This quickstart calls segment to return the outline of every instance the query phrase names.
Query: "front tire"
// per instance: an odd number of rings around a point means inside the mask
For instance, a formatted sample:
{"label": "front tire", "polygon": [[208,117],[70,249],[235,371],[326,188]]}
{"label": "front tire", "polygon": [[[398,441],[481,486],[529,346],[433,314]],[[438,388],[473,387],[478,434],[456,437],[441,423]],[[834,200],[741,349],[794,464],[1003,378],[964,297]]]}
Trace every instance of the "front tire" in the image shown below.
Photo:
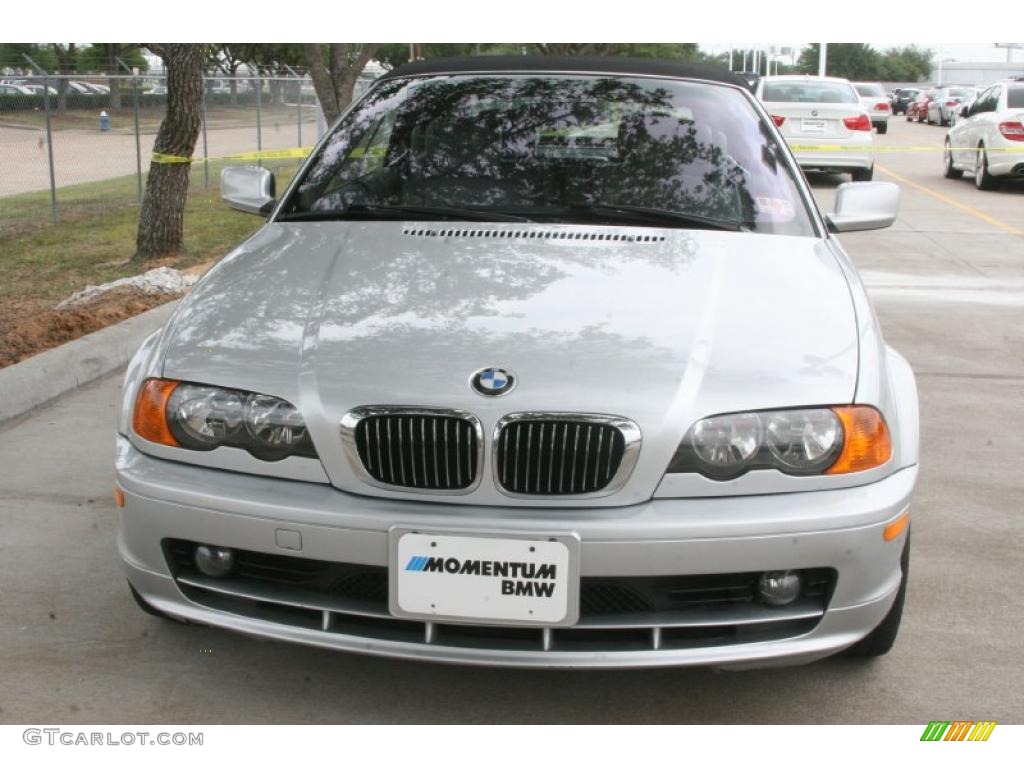
{"label": "front tire", "polygon": [[990,191],[996,189],[999,185],[998,179],[989,173],[988,168],[987,156],[983,144],[979,144],[978,149],[978,156],[976,161],[975,178],[975,185],[977,189],[984,191]]}
{"label": "front tire", "polygon": [[890,651],[895,642],[901,622],[904,605],[909,572],[910,534],[909,528],[900,562],[902,573],[900,585],[894,602],[884,619],[871,633],[854,645],[842,652],[843,656],[855,658],[872,658],[884,655]]}
{"label": "front tire", "polygon": [[950,179],[960,179],[963,175],[963,171],[955,168],[953,161],[953,155],[950,142],[947,138],[944,147],[944,177]]}

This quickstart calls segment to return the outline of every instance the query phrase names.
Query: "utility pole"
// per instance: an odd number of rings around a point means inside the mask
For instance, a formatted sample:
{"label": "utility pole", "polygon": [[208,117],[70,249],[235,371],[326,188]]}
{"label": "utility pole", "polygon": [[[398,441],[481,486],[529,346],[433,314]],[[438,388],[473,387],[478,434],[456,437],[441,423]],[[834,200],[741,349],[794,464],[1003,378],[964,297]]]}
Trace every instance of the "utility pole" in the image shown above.
{"label": "utility pole", "polygon": [[826,76],[827,49],[828,43],[820,43],[820,48],[818,72],[818,76],[822,77]]}
{"label": "utility pole", "polygon": [[733,69],[733,49],[730,44],[728,55],[728,67],[731,72]]}

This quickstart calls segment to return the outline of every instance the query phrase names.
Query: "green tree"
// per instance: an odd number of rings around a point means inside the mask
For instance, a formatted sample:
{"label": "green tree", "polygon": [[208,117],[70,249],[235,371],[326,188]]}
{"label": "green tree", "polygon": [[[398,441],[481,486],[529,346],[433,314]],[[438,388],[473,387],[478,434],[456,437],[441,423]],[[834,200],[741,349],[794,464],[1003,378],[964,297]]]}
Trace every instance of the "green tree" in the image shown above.
{"label": "green tree", "polygon": [[[865,43],[829,43],[827,51],[827,75],[855,80],[876,80],[880,78],[880,54],[874,49]],[[820,54],[820,44],[813,43],[802,50],[797,65],[797,71],[806,74],[817,74]]]}
{"label": "green tree", "polygon": [[[78,67],[80,72],[104,72],[112,75],[127,74],[119,63],[119,59],[129,66],[145,72],[149,67],[138,43],[93,43],[80,50],[78,57]],[[109,108],[113,111],[121,110],[121,87],[124,81],[112,76],[108,81],[110,92]]]}
{"label": "green tree", "polygon": [[0,72],[8,70],[16,74],[36,74],[35,70],[31,67],[25,57],[27,55],[41,67],[48,72],[56,71],[58,64],[52,49],[49,44],[30,43],[0,43]]}
{"label": "green tree", "polygon": [[929,49],[921,49],[912,45],[901,48],[892,48],[885,51],[880,58],[879,67],[879,79],[890,82],[917,82],[929,77],[931,70],[931,63],[935,53]]}
{"label": "green tree", "polygon": [[[429,59],[442,57],[492,54],[497,52],[495,44],[477,43],[425,43],[417,44],[420,59]],[[412,44],[406,43],[389,43],[380,45],[375,55],[375,59],[388,69],[392,69],[410,61]]]}

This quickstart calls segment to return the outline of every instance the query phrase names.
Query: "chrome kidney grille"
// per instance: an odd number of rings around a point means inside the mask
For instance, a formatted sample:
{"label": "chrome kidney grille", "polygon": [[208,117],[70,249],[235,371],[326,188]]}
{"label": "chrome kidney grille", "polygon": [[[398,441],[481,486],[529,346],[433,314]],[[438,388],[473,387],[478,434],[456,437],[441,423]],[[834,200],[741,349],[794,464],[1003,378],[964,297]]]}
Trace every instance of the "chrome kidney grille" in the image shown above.
{"label": "chrome kidney grille", "polygon": [[466,412],[440,409],[389,407],[364,407],[348,412],[342,422],[342,434],[347,450],[356,454],[353,466],[365,473],[363,479],[372,484],[435,493],[467,493],[479,483],[479,473],[482,462],[482,431],[479,420]]}
{"label": "chrome kidney grille", "polygon": [[618,489],[628,477],[635,463],[639,449],[640,433],[635,423],[619,417],[590,414],[549,413],[524,413],[510,415],[500,420],[496,429],[493,450],[495,482],[504,493],[516,496],[558,496],[605,495]]}

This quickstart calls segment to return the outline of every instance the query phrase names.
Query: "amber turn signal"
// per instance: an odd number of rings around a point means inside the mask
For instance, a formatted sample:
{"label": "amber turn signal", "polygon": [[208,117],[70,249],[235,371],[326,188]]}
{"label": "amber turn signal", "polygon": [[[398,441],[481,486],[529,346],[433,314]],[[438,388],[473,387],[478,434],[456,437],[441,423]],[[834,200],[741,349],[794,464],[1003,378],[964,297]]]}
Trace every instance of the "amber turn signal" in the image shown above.
{"label": "amber turn signal", "polygon": [[883,532],[883,539],[888,542],[893,540],[900,536],[907,527],[909,523],[909,512],[905,512],[896,519],[884,527]]}
{"label": "amber turn signal", "polygon": [[135,405],[132,424],[134,432],[140,437],[151,442],[176,447],[180,445],[171,432],[166,419],[167,401],[180,382],[160,379],[147,379],[140,388]]}
{"label": "amber turn signal", "polygon": [[830,474],[839,474],[863,471],[880,466],[888,461],[892,453],[891,438],[883,417],[875,408],[868,406],[845,406],[832,409],[839,418],[844,428],[844,443],[841,453],[835,462],[825,473]]}

